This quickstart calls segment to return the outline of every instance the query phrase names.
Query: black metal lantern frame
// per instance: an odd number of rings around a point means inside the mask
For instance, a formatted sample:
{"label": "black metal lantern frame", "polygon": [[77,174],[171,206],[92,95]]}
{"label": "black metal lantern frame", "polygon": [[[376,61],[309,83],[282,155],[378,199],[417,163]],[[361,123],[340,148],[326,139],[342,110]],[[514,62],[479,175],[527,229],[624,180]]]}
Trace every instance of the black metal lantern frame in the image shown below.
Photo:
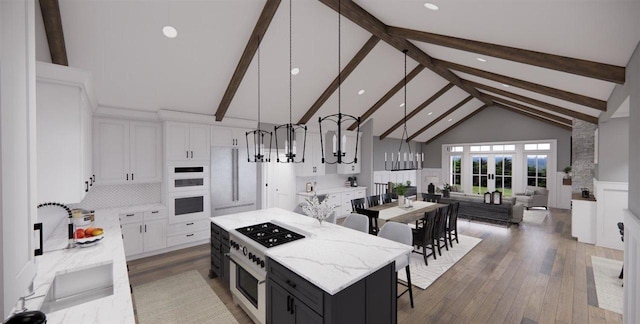
{"label": "black metal lantern frame", "polygon": [[[338,95],[338,113],[318,118],[319,123],[321,143],[322,163],[325,164],[357,164],[357,152],[359,137],[360,117],[356,117],[351,115],[341,113],[341,85],[342,81],[341,64],[341,1],[339,1],[338,10]],[[338,142],[333,145],[332,154],[336,159],[327,159],[324,150],[324,135],[322,131],[322,127],[323,123],[337,126],[336,137],[334,142]],[[342,140],[345,135],[346,130],[342,130],[345,126],[355,122],[357,126],[356,133],[356,139],[353,158],[352,160],[346,159],[347,152],[346,141]]]}
{"label": "black metal lantern frame", "polygon": [[[292,0],[290,0],[289,3],[289,81],[289,123],[287,124],[279,125],[274,127],[274,132],[276,139],[276,161],[280,163],[304,163],[305,159],[306,141],[307,126],[305,125],[292,123],[292,76],[291,72],[292,68]],[[285,138],[284,149],[284,159],[280,159],[280,146],[278,143],[278,137]],[[301,155],[296,148],[301,136],[302,138],[302,142]]]}
{"label": "black metal lantern frame", "polygon": [[[246,132],[247,158],[248,162],[253,162],[257,163],[264,162],[270,162],[273,136],[272,132],[270,132],[260,129],[260,112],[261,108],[260,103],[260,51],[260,47],[258,47],[257,60],[257,76],[258,80],[257,85],[258,97],[258,120],[257,129],[252,131]],[[250,150],[250,140],[253,144],[253,150]],[[265,144],[268,140],[268,151]]]}

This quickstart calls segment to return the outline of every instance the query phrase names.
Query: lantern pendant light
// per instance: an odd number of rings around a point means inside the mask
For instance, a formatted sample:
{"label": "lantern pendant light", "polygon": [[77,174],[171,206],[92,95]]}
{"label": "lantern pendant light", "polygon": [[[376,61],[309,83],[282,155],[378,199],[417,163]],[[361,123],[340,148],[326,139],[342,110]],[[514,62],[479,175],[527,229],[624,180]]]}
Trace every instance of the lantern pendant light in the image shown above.
{"label": "lantern pendant light", "polygon": [[[289,123],[280,125],[274,127],[274,131],[276,139],[276,161],[283,163],[304,163],[305,159],[305,149],[307,128],[306,125],[296,124],[292,124],[292,38],[292,0],[290,0],[289,3],[289,71]],[[278,138],[284,138],[284,158],[281,160],[280,151],[280,147],[278,143]]]}
{"label": "lantern pendant light", "polygon": [[[341,52],[341,1],[339,1],[338,12],[338,113],[324,117],[319,118],[320,135],[322,158],[322,163],[331,164],[357,164],[357,154],[359,138],[360,117],[344,114],[341,111]],[[353,158],[347,158],[346,126],[355,123],[357,125],[355,135],[355,146],[350,150],[353,150]],[[335,132],[332,137],[332,154],[333,158],[326,158],[324,147],[324,139],[325,135],[322,130],[324,122],[325,126],[325,130],[331,131],[331,128],[336,127]],[[348,153],[351,157],[351,152]]]}
{"label": "lantern pendant light", "polygon": [[[257,163],[264,162],[270,162],[271,157],[272,141],[273,134],[260,128],[261,123],[260,122],[260,81],[260,45],[258,45],[257,66],[257,88],[258,92],[257,96],[258,100],[258,120],[257,129],[246,133],[247,155],[248,162],[253,162]],[[253,142],[253,149],[250,148],[250,142]],[[268,151],[265,144],[268,142]],[[259,39],[258,44],[262,41]]]}

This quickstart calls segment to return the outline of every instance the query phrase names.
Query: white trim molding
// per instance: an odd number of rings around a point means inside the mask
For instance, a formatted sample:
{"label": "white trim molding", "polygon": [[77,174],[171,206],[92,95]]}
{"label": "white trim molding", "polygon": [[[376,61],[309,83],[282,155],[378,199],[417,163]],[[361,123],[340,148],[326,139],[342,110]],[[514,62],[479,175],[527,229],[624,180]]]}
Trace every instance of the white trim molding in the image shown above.
{"label": "white trim molding", "polygon": [[624,210],[628,208],[628,182],[616,182],[596,181],[597,185],[595,195],[597,200],[596,215],[596,245],[614,249],[623,250],[624,246],[617,227],[617,223],[623,221],[624,217]]}
{"label": "white trim molding", "polygon": [[161,109],[157,113],[161,121],[172,121],[192,123],[205,124],[217,126],[235,127],[242,128],[257,128],[257,120],[242,119],[230,117],[225,117],[222,122],[217,122],[214,115],[191,113],[171,110]]}
{"label": "white trim molding", "polygon": [[93,80],[91,72],[71,67],[49,63],[38,61],[36,63],[36,81],[76,86],[83,90],[81,95],[85,96],[91,107],[95,111],[97,107],[97,102],[93,88]]}
{"label": "white trim molding", "polygon": [[640,251],[638,247],[640,244],[640,218],[628,209],[624,209],[625,242],[624,243],[624,297],[623,318],[625,323],[640,323]]}

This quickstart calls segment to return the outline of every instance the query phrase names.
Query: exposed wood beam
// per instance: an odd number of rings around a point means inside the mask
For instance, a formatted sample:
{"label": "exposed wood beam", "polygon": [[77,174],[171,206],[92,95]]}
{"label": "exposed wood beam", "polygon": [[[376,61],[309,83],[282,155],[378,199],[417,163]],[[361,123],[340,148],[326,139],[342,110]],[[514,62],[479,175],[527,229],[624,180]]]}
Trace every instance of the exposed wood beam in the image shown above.
{"label": "exposed wood beam", "polygon": [[551,120],[532,113],[511,107],[496,103],[495,106],[516,113],[520,114],[529,118],[531,118],[548,124],[568,130],[572,130],[572,126],[571,126]]}
{"label": "exposed wood beam", "polygon": [[438,123],[438,122],[446,117],[464,105],[472,99],[475,97],[471,96],[468,96],[468,97],[464,99],[453,107],[444,113],[439,116],[431,122],[412,135],[407,138],[407,142],[411,141],[412,140],[431,127]]}
{"label": "exposed wood beam", "polygon": [[216,121],[222,121],[236,92],[239,87],[254,56],[280,4],[281,0],[267,0],[249,39],[243,53],[219,105],[215,114],[216,118]]}
{"label": "exposed wood beam", "polygon": [[321,107],[331,96],[339,86],[355,69],[364,59],[378,43],[381,40],[373,34],[369,39],[350,61],[322,94],[298,122],[300,124],[306,124]]}
{"label": "exposed wood beam", "polygon": [[464,122],[474,116],[488,107],[488,105],[484,105],[479,108],[473,112],[469,114],[460,120],[444,130],[425,142],[425,146],[426,145],[430,143],[448,132]]}
{"label": "exposed wood beam", "polygon": [[520,104],[516,102],[505,99],[491,95],[486,95],[495,103],[499,103],[532,113],[555,121],[569,125],[572,125],[572,120],[561,117],[541,110]]}
{"label": "exposed wood beam", "polygon": [[573,58],[493,44],[453,37],[397,27],[388,26],[387,33],[391,35],[451,48],[490,56],[536,66],[573,74],[620,84],[624,84],[625,80],[625,68],[618,66]]}
{"label": "exposed wood beam", "polygon": [[[394,95],[404,86],[404,78],[403,78],[381,98],[361,116],[361,124],[372,115]],[[424,66],[418,64],[407,76],[407,84],[424,69]],[[354,123],[347,129],[352,131],[356,129],[358,123]]]}
{"label": "exposed wood beam", "polygon": [[438,64],[440,64],[450,69],[473,75],[490,80],[517,87],[523,89],[575,103],[603,111],[606,111],[607,107],[607,102],[605,101],[574,93],[534,83],[505,76],[450,62],[438,60],[433,60]]}
{"label": "exposed wood beam", "polygon": [[487,91],[523,102],[545,109],[569,116],[588,122],[596,124],[598,123],[598,118],[582,113],[578,112],[551,104],[527,97],[516,94],[482,84],[471,81],[465,80],[464,82],[479,89]]}
{"label": "exposed wood beam", "polygon": [[[419,63],[470,94],[487,104],[492,103],[485,98],[474,88],[462,83],[461,79],[456,75],[445,67],[434,64],[432,57],[404,38],[390,35],[386,32],[388,27],[384,23],[355,3],[351,0],[321,0],[319,1],[331,8],[337,12],[339,3],[341,4],[341,14],[345,17],[390,45],[400,51],[408,50],[407,55]],[[362,116],[361,121],[367,120]]]}
{"label": "exposed wood beam", "polygon": [[[415,116],[425,108],[445,93],[449,90],[454,86],[452,83],[448,83],[448,84],[433,95],[416,108],[405,117],[407,121]],[[403,118],[395,124],[381,135],[380,136],[380,140],[384,139],[405,122],[405,118]]]}
{"label": "exposed wood beam", "polygon": [[68,61],[60,12],[58,0],[39,0],[45,30],[51,57],[52,63],[60,65],[68,66]]}

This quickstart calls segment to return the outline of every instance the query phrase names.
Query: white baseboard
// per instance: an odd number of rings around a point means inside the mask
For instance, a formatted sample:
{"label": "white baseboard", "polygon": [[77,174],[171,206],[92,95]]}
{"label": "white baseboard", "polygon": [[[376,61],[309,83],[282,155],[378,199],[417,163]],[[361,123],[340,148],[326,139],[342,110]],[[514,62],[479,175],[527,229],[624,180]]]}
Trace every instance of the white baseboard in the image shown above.
{"label": "white baseboard", "polygon": [[125,260],[130,261],[143,258],[170,252],[195,246],[209,243],[209,239],[204,239],[206,240],[202,240],[189,243],[170,247],[168,248],[147,252],[135,255],[127,256]]}

